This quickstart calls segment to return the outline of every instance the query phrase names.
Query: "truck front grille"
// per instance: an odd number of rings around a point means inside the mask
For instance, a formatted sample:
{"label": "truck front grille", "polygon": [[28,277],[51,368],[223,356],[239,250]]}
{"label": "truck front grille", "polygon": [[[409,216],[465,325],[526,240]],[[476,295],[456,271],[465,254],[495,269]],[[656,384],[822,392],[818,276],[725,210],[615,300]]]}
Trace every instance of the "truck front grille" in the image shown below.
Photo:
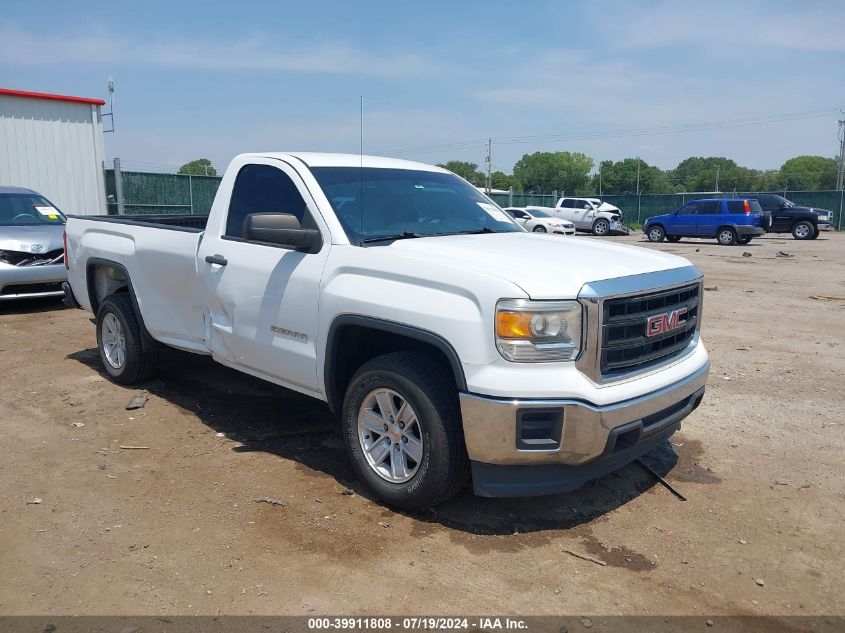
{"label": "truck front grille", "polygon": [[[621,375],[646,370],[651,366],[669,360],[683,352],[693,338],[698,328],[701,284],[694,283],[669,290],[643,293],[619,298],[609,299],[603,302],[600,336],[600,372],[605,379],[612,379]],[[686,307],[685,321],[668,331],[664,331],[652,336],[646,335],[649,318],[669,314]]]}

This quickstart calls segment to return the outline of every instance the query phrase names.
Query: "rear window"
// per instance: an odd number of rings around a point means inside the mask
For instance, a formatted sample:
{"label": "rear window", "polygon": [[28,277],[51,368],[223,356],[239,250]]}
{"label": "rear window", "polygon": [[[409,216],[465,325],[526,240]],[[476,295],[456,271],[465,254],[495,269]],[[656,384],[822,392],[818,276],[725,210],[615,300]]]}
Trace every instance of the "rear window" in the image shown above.
{"label": "rear window", "polygon": [[734,214],[744,214],[746,211],[745,205],[748,204],[748,209],[750,213],[762,213],[762,208],[760,204],[757,200],[751,199],[746,201],[742,200],[733,200],[727,201],[728,212]]}

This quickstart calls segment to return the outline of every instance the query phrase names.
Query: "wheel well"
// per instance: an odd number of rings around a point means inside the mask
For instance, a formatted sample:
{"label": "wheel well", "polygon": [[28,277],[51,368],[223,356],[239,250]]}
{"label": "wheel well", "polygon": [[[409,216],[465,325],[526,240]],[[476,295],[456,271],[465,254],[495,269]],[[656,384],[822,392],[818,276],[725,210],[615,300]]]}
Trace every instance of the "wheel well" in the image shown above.
{"label": "wheel well", "polygon": [[122,266],[111,263],[101,262],[88,263],[87,274],[87,280],[89,299],[92,311],[96,314],[100,304],[105,297],[120,291],[128,292],[130,288],[130,282],[126,270]]}
{"label": "wheel well", "polygon": [[328,404],[334,412],[341,408],[346,389],[354,373],[368,360],[391,352],[410,351],[424,353],[438,363],[455,384],[456,389],[466,389],[464,374],[456,353],[446,341],[433,333],[388,322],[360,317],[352,317],[336,321],[331,328],[327,343],[324,378]]}
{"label": "wheel well", "polygon": [[664,232],[665,233],[666,231],[665,226],[661,223],[654,223],[649,225],[649,230],[653,228],[657,227],[661,228]]}
{"label": "wheel well", "polygon": [[736,233],[736,230],[734,226],[730,225],[722,225],[720,226],[719,226],[716,232],[717,236],[722,230],[726,229],[729,229]]}
{"label": "wheel well", "polygon": [[805,219],[801,219],[794,221],[791,227],[792,228],[793,228],[800,223],[804,222],[808,223],[815,228],[817,223],[813,221],[814,220],[803,218]]}

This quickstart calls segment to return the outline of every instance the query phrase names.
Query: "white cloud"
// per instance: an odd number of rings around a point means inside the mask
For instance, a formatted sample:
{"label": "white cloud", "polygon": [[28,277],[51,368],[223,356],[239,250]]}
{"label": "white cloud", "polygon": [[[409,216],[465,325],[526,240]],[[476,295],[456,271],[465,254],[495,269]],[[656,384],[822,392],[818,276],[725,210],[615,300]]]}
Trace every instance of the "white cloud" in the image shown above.
{"label": "white cloud", "polygon": [[79,63],[124,63],[185,70],[212,70],[301,72],[393,77],[411,74],[427,74],[436,71],[435,65],[425,57],[401,51],[373,51],[347,44],[334,42],[277,40],[260,34],[225,40],[208,40],[184,38],[166,40],[153,38],[144,41],[107,33],[100,29],[92,29],[84,33],[50,33],[27,31],[12,25],[0,26],[0,66],[58,66]]}
{"label": "white cloud", "polygon": [[774,2],[749,3],[723,2],[661,2],[646,8],[641,3],[629,4],[613,4],[613,11],[604,6],[601,11],[593,4],[593,21],[607,44],[620,48],[654,48],[678,46],[695,53],[710,54],[727,53],[733,55],[746,51],[774,49],[815,52],[845,52],[845,39],[841,34],[841,26],[845,18],[845,3],[831,3],[822,8],[791,2],[780,7]]}

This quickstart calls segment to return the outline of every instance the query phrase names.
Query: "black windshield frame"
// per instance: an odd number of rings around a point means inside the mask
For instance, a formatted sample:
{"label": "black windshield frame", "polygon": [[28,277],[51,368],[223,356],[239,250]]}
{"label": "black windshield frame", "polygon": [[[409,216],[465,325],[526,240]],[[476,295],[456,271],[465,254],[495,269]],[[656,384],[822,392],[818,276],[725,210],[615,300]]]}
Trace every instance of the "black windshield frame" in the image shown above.
{"label": "black windshield frame", "polygon": [[516,222],[496,204],[470,184],[451,173],[410,169],[359,167],[309,167],[312,173],[329,201],[350,243],[360,245],[391,243],[391,239],[512,232],[525,232]]}

